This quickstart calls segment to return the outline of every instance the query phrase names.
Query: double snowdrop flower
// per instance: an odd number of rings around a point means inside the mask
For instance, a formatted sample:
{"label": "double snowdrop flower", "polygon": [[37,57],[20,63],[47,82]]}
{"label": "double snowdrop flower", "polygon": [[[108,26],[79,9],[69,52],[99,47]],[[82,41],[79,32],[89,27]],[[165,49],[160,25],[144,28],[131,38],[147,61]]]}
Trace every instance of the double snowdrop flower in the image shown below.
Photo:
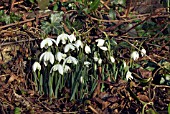
{"label": "double snowdrop flower", "polygon": [[64,48],[64,52],[67,53],[71,48],[71,50],[75,50],[75,48],[72,43],[68,43]]}
{"label": "double snowdrop flower", "polygon": [[78,40],[73,44],[77,49],[79,52],[79,47],[83,48],[83,44],[81,40]]}
{"label": "double snowdrop flower", "polygon": [[126,79],[127,81],[133,79],[132,73],[128,70],[126,74]]}
{"label": "double snowdrop flower", "polygon": [[141,55],[143,58],[146,54],[146,51],[143,47],[143,49],[141,49]]}
{"label": "double snowdrop flower", "polygon": [[86,43],[85,50],[86,55],[87,54],[91,53],[91,49]]}
{"label": "double snowdrop flower", "polygon": [[64,60],[63,66],[64,65],[66,64],[64,63],[72,63],[76,65],[78,62],[78,60],[74,57],[70,56],[68,57]]}
{"label": "double snowdrop flower", "polygon": [[40,61],[42,61],[43,58],[44,62],[44,65],[47,66],[48,60],[52,65],[54,62],[54,56],[51,52],[47,52],[47,51],[43,53],[42,53],[40,57]]}
{"label": "double snowdrop flower", "polygon": [[59,63],[62,59],[64,60],[65,59],[67,55],[60,52],[57,52],[56,57],[55,55],[56,61],[57,59]]}
{"label": "double snowdrop flower", "polygon": [[133,51],[131,54],[131,58],[134,60],[137,60],[139,57],[139,53],[137,51]]}
{"label": "double snowdrop flower", "polygon": [[108,50],[107,47],[103,46],[105,42],[106,41],[102,39],[101,39],[94,40],[97,42],[97,46],[104,51],[107,51]]}
{"label": "double snowdrop flower", "polygon": [[32,65],[33,72],[36,72],[36,70],[40,71],[41,70],[41,66],[38,62],[34,62],[33,67]]}
{"label": "double snowdrop flower", "polygon": [[56,43],[57,47],[60,42],[62,39],[62,44],[66,44],[66,42],[70,37],[70,35],[64,33],[60,34],[57,38]]}
{"label": "double snowdrop flower", "polygon": [[47,50],[48,47],[53,45],[53,41],[55,43],[57,42],[53,39],[51,38],[47,38],[43,40],[40,45],[41,48],[46,48]]}

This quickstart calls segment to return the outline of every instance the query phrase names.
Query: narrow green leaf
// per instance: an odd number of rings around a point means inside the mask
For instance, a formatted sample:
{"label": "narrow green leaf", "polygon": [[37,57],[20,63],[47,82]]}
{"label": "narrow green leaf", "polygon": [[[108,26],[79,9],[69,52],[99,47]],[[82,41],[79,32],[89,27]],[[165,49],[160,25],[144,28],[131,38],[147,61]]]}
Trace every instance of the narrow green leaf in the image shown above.
{"label": "narrow green leaf", "polygon": [[93,11],[97,9],[100,2],[100,0],[96,0],[93,2],[92,3],[90,6],[90,10]]}
{"label": "narrow green leaf", "polygon": [[170,102],[168,105],[168,114],[170,114]]}
{"label": "narrow green leaf", "polygon": [[21,114],[21,109],[19,107],[15,107],[14,114]]}

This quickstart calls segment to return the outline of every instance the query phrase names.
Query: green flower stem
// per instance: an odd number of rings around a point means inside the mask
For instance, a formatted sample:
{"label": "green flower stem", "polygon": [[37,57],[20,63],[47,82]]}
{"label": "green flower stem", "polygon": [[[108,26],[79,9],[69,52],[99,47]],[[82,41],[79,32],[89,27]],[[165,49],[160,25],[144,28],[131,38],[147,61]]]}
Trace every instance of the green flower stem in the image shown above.
{"label": "green flower stem", "polygon": [[[55,79],[57,83],[54,84],[56,84],[55,93],[55,98],[58,98],[58,94],[59,86],[61,83],[60,84],[61,80],[61,75],[58,75],[58,73],[56,74],[55,72],[55,75],[56,79]],[[58,78],[58,76],[59,76],[59,77]]]}
{"label": "green flower stem", "polygon": [[34,77],[35,89],[37,92],[38,90],[38,86],[37,88],[38,84],[37,81],[38,81],[36,72],[33,72]]}

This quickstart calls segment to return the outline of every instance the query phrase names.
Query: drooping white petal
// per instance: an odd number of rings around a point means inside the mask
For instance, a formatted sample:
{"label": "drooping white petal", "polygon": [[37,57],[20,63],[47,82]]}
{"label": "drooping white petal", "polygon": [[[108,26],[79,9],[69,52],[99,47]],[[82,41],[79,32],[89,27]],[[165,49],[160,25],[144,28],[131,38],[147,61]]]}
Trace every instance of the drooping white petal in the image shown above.
{"label": "drooping white petal", "polygon": [[76,41],[76,38],[74,34],[71,34],[69,37],[69,41],[72,43],[74,41]]}
{"label": "drooping white petal", "polygon": [[44,61],[44,65],[47,66],[47,63],[49,60],[52,65],[54,62],[54,55],[50,52],[45,52],[43,53],[42,53],[40,57],[40,61],[42,61],[43,58]]}
{"label": "drooping white petal", "polygon": [[83,44],[81,40],[78,40],[73,44],[77,49],[79,52],[79,47],[83,48]]}
{"label": "drooping white petal", "polygon": [[103,59],[99,58],[98,63],[99,64],[101,65],[102,64],[102,60]]}
{"label": "drooping white petal", "polygon": [[64,66],[65,64],[66,63],[70,63],[77,64],[78,62],[78,60],[74,57],[70,56],[66,58],[64,62]]}
{"label": "drooping white petal", "polygon": [[71,48],[71,50],[75,50],[75,48],[72,43],[67,44],[64,48],[64,52],[67,53]]}
{"label": "drooping white petal", "polygon": [[50,73],[53,71],[58,71],[62,76],[64,72],[63,66],[61,64],[57,64],[55,65],[51,68]]}
{"label": "drooping white petal", "polygon": [[134,60],[137,60],[139,57],[139,53],[137,51],[133,51],[131,54],[131,58]]}
{"label": "drooping white petal", "polygon": [[87,54],[91,53],[91,49],[86,43],[85,50],[86,54]]}
{"label": "drooping white petal", "polygon": [[126,74],[126,79],[127,81],[133,79],[132,73],[128,70]]}
{"label": "drooping white petal", "polygon": [[146,54],[146,50],[143,48],[141,51],[141,55],[143,58]]}
{"label": "drooping white petal", "polygon": [[34,73],[37,69],[38,70],[40,71],[41,70],[41,66],[38,62],[34,62],[34,63],[32,67]]}
{"label": "drooping white petal", "polygon": [[66,40],[70,37],[68,34],[63,33],[61,34],[57,37],[56,43],[57,47],[60,42],[60,40],[62,40],[62,44],[66,44]]}
{"label": "drooping white petal", "polygon": [[43,40],[42,41],[40,45],[41,48],[49,48],[47,47],[52,46],[53,42],[55,43],[57,42],[53,39],[51,38],[47,38]]}
{"label": "drooping white petal", "polygon": [[85,61],[84,64],[86,67],[90,67],[89,66],[91,63],[87,61]]}
{"label": "drooping white petal", "polygon": [[100,50],[107,51],[108,50],[107,47],[102,46],[98,48],[102,49]]}
{"label": "drooping white petal", "polygon": [[80,82],[83,84],[84,83],[84,79],[82,75],[80,78]]}
{"label": "drooping white petal", "polygon": [[98,42],[97,46],[100,47],[104,45],[105,40],[103,39],[98,39],[94,41]]}
{"label": "drooping white petal", "polygon": [[66,73],[72,69],[67,65],[65,65],[64,68],[64,72],[66,72]]}
{"label": "drooping white petal", "polygon": [[57,52],[56,56],[55,56],[59,63],[62,59],[64,60],[65,59],[67,55],[60,52]]}
{"label": "drooping white petal", "polygon": [[115,58],[112,56],[110,56],[110,59],[113,64],[115,62]]}

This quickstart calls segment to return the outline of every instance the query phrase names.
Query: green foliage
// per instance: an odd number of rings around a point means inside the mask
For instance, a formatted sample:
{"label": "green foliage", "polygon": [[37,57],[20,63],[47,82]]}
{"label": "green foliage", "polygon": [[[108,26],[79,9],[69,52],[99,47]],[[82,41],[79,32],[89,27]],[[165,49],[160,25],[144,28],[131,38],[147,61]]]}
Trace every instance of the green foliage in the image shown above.
{"label": "green foliage", "polygon": [[15,107],[14,114],[21,114],[21,108],[17,107]]}
{"label": "green foliage", "polygon": [[170,102],[168,105],[168,114],[170,114]]}
{"label": "green foliage", "polygon": [[5,14],[3,10],[0,10],[0,22],[5,22],[3,23],[8,24],[16,22],[20,20],[21,18],[21,16],[19,15],[15,15],[14,13],[10,13],[10,15]]}
{"label": "green foliage", "polygon": [[41,29],[47,34],[51,34],[49,33],[54,34],[60,34],[62,32],[63,28],[61,21],[62,23],[63,19],[63,16],[62,18],[63,12],[59,12],[61,13],[57,13],[51,14],[50,18],[50,22],[47,21],[43,21],[41,27]]}

